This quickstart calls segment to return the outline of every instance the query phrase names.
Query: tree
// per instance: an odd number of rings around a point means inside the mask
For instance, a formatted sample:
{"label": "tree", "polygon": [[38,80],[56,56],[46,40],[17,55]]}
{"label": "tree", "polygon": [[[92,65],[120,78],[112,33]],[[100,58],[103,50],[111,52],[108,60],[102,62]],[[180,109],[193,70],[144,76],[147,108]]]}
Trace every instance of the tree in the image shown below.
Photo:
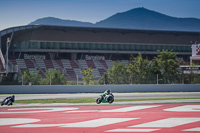
{"label": "tree", "polygon": [[46,78],[44,78],[41,82],[41,84],[50,85],[48,84],[55,85],[63,85],[67,84],[67,78],[65,76],[64,72],[60,70],[53,69],[49,69],[45,72]]}
{"label": "tree", "polygon": [[176,81],[178,77],[177,77],[179,73],[178,69],[179,65],[179,62],[178,62],[176,54],[171,50],[172,51],[165,50],[161,50],[163,51],[159,51],[159,55],[153,59],[153,69],[154,73],[160,74],[160,75],[163,79],[163,83],[172,83]]}
{"label": "tree", "polygon": [[108,75],[105,71],[99,80],[99,84],[108,84]]}
{"label": "tree", "polygon": [[[189,66],[190,74],[188,75],[189,81],[189,83],[193,84],[200,83],[200,76],[197,71],[199,69],[195,69],[195,66],[197,65],[193,64]],[[197,66],[197,68],[198,68],[198,67]]]}
{"label": "tree", "polygon": [[199,84],[200,82],[200,75],[198,73],[194,73],[193,76],[193,78],[191,82],[193,84]]}
{"label": "tree", "polygon": [[26,70],[25,72],[24,70],[23,79],[23,83],[26,85],[30,84],[29,83],[30,81],[32,85],[39,85],[42,78],[40,74],[39,75],[39,71],[35,72],[30,72]]}
{"label": "tree", "polygon": [[88,68],[84,70],[81,70],[81,74],[82,73],[84,77],[82,78],[84,82],[84,85],[89,85],[93,84],[94,80],[93,82],[94,79],[93,70],[92,68]]}
{"label": "tree", "polygon": [[139,55],[136,57],[134,58],[133,56],[128,66],[127,72],[131,75],[131,80],[132,78],[133,82],[137,84],[138,83],[146,83],[148,79],[149,76],[150,78],[150,70],[151,66],[150,62],[146,59],[144,59],[143,60],[142,55],[140,52]]}
{"label": "tree", "polygon": [[127,66],[125,65],[121,62],[113,62],[113,67],[108,69],[107,75],[108,77],[108,83],[111,84],[125,84],[129,83],[129,78],[127,70]]}

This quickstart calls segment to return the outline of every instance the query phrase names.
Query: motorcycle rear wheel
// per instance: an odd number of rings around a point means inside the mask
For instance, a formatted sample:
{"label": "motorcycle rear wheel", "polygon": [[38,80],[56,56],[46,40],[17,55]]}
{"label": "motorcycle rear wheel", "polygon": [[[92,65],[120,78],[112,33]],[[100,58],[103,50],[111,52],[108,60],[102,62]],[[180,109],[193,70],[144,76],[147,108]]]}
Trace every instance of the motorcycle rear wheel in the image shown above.
{"label": "motorcycle rear wheel", "polygon": [[114,98],[113,97],[109,97],[108,101],[110,104],[114,102]]}

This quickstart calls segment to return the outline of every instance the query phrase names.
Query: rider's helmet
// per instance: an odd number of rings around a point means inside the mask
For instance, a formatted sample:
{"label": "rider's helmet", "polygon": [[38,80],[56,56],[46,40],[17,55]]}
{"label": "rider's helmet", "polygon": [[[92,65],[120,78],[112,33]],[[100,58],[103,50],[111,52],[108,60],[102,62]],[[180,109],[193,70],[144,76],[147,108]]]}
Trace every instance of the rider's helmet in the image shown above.
{"label": "rider's helmet", "polygon": [[107,90],[108,95],[111,91],[110,88],[109,90]]}
{"label": "rider's helmet", "polygon": [[13,94],[11,98],[14,100],[15,98],[15,96]]}

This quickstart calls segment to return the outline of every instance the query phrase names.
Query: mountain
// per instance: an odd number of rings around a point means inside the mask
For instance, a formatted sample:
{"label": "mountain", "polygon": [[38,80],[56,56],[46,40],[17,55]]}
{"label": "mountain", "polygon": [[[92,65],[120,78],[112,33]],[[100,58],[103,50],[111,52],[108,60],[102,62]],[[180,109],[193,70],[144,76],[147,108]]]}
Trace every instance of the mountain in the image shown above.
{"label": "mountain", "polygon": [[160,13],[143,8],[137,8],[124,12],[115,14],[112,16],[104,20],[98,22],[94,24],[93,23],[76,21],[68,20],[63,20],[56,18],[51,17],[43,18],[42,18],[30,23],[30,25],[38,24],[45,25],[53,25],[70,26],[91,27],[97,27],[114,28],[135,29],[156,30],[162,30],[183,31],[200,31],[200,19],[192,18],[180,18],[168,16]]}
{"label": "mountain", "polygon": [[132,29],[141,29],[160,30],[171,30],[196,31],[200,31],[200,19],[190,18],[180,18],[172,17],[153,11],[143,8],[136,8],[122,13],[118,13],[104,20],[97,23],[96,24],[97,26],[104,27],[109,27],[113,28],[116,27]]}
{"label": "mountain", "polygon": [[50,25],[65,26],[78,26],[89,27],[93,25],[92,23],[86,22],[77,21],[71,20],[65,20],[57,18],[51,17],[44,17],[46,18],[42,18],[35,20],[36,21],[30,23],[29,25]]}

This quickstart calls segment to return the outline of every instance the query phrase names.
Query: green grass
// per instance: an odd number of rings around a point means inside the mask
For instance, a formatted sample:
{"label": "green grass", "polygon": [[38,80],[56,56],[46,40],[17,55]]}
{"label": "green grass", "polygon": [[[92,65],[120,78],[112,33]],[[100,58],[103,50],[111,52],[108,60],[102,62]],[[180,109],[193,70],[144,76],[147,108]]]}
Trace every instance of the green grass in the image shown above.
{"label": "green grass", "polygon": [[115,99],[116,102],[131,101],[147,101],[160,100],[179,100],[192,99],[200,99],[200,98],[153,98],[149,99]]}
{"label": "green grass", "polygon": [[[95,103],[96,101],[96,99],[90,98],[80,98],[78,99],[42,99],[26,100],[18,100],[14,102],[17,103],[23,103],[27,104],[32,103]],[[119,102],[132,101],[145,101],[160,100],[173,100],[188,99],[200,99],[200,98],[153,98],[151,99],[115,99],[115,102]]]}
{"label": "green grass", "polygon": [[16,103],[90,103],[95,102],[96,99],[90,98],[81,98],[77,99],[40,99],[26,100],[18,100],[14,102]]}

